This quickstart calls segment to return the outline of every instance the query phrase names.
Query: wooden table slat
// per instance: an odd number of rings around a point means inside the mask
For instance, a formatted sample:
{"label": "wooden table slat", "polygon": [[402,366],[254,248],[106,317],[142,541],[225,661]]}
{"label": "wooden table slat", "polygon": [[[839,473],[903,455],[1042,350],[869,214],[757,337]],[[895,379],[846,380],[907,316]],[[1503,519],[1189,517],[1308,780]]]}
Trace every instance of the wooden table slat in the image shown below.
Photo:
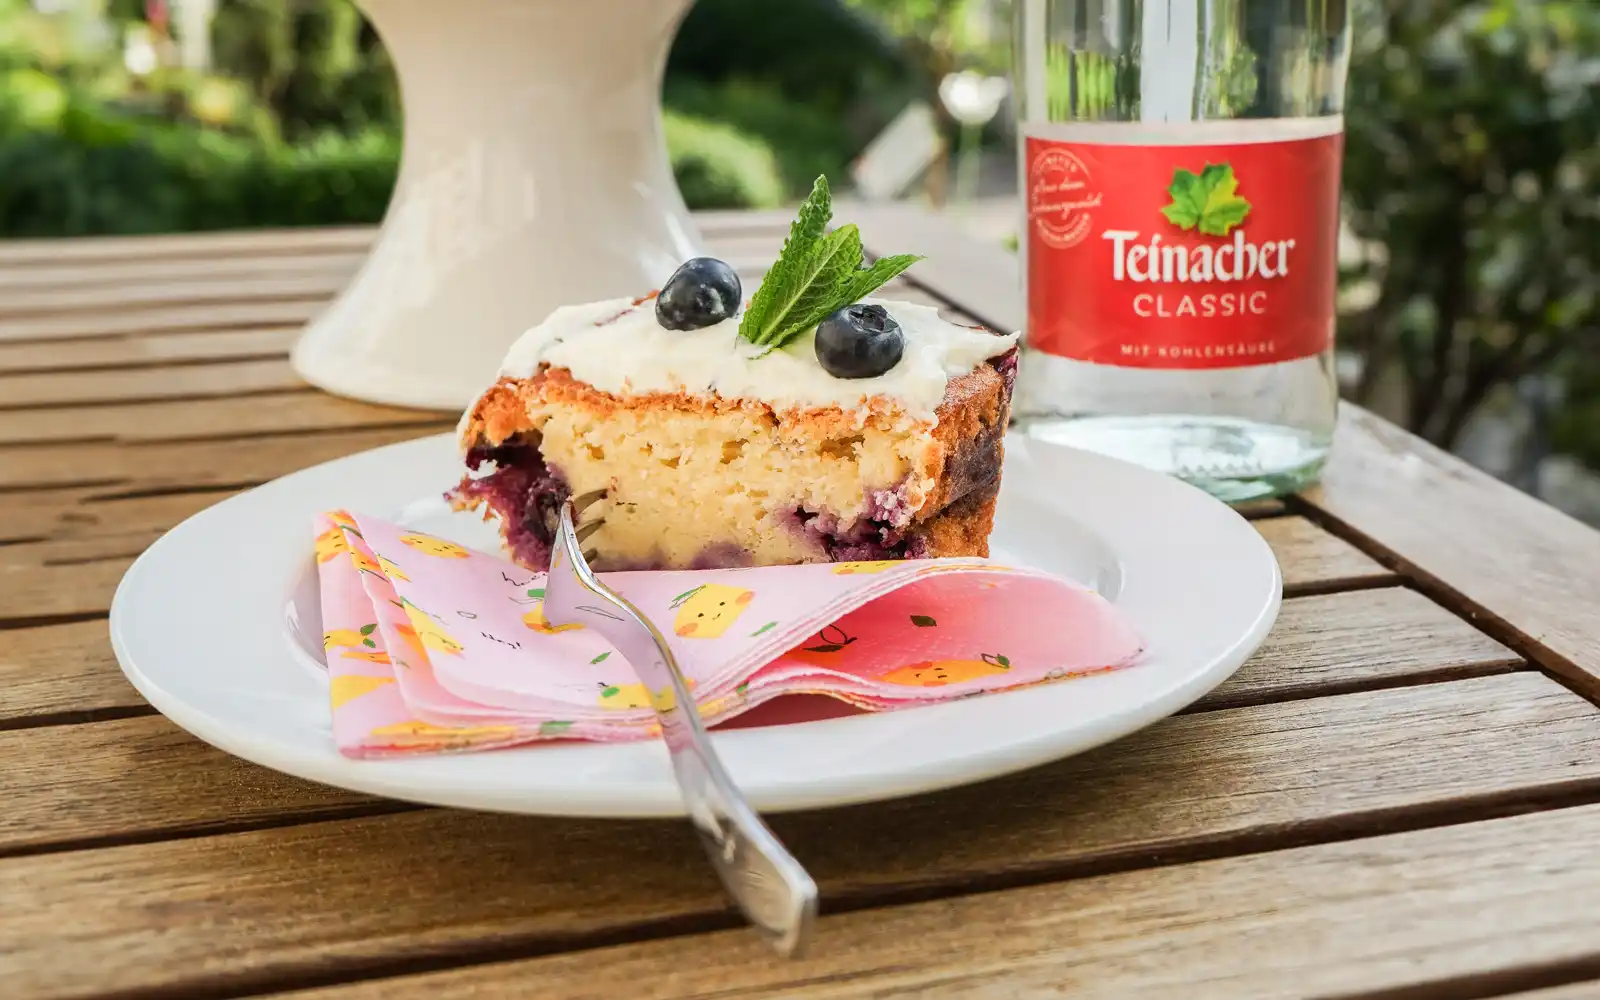
{"label": "wooden table slat", "polygon": [[262,273],[245,282],[216,281],[203,278],[181,282],[127,284],[113,283],[102,286],[8,290],[0,301],[0,314],[9,332],[24,326],[30,321],[78,315],[94,320],[108,313],[155,308],[228,305],[257,302],[298,301],[330,298],[342,289],[354,271],[345,268],[286,274]]}
{"label": "wooden table slat", "polygon": [[107,621],[97,620],[0,632],[0,728],[58,720],[77,721],[136,712],[153,711],[124,678],[109,645]]}
{"label": "wooden table slat", "polygon": [[[0,940],[12,942],[6,989],[14,1000],[82,993],[252,989],[310,980],[333,981],[387,966],[590,943],[663,926],[732,925],[726,902],[686,824],[550,820],[431,811],[0,860]],[[773,826],[818,878],[829,906],[848,906],[1109,870],[1445,820],[1466,810],[1483,813],[1600,794],[1600,710],[1545,678],[1526,673],[1178,717],[1095,752],[978,786],[851,809],[773,817]],[[190,821],[215,798],[197,796],[198,804],[124,787],[139,772],[158,783],[184,745],[97,740],[82,759],[59,745],[45,769],[8,767],[4,831],[35,846],[40,836],[81,837],[112,815],[119,831]],[[1087,881],[945,901],[929,908],[959,907],[977,926],[1030,905],[1051,911]],[[1555,865],[1571,880],[1564,840],[1538,842],[1501,835],[1490,855],[1518,879]],[[879,945],[859,952],[828,930],[821,955],[888,955]],[[1097,903],[1137,914],[1127,892],[1106,886]],[[1246,876],[1256,906],[1287,897]],[[780,966],[742,954],[736,976]],[[282,796],[284,778],[262,774],[260,796]],[[1562,883],[1569,900],[1600,888],[1581,879]],[[1592,873],[1592,837],[1585,834],[1579,868]],[[1079,934],[1056,941],[1090,959]],[[65,765],[95,780],[66,784]],[[1145,874],[1160,881],[1202,869],[1185,865],[1173,875]],[[917,919],[896,914],[890,926],[915,927]],[[1343,865],[1339,877],[1361,879],[1361,870]],[[91,783],[106,798],[83,802]]]}
{"label": "wooden table slat", "polygon": [[235,494],[235,490],[166,493],[111,500],[95,500],[93,489],[80,488],[0,494],[0,541],[19,539],[56,542],[121,539],[136,535],[145,545],[186,518]]}
{"label": "wooden table slat", "polygon": [[1396,575],[1349,544],[1337,538],[1301,517],[1263,518],[1252,522],[1271,547],[1280,564],[1286,594],[1303,594],[1393,583],[1399,579]]}
{"label": "wooden table slat", "polygon": [[105,371],[70,371],[0,376],[0,411],[73,405],[100,406],[105,404],[213,397],[230,397],[276,391],[302,390],[309,387],[295,373],[286,359],[277,358]]}
{"label": "wooden table slat", "polygon": [[294,994],[298,1000],[425,1000],[441,996],[489,996],[535,983],[542,994],[584,1000],[615,996],[646,1000],[711,996],[845,998],[1073,997],[1077,1000],[1237,1000],[1244,997],[1482,997],[1600,968],[1600,946],[1591,911],[1573,900],[1600,895],[1600,869],[1591,856],[1600,808],[1593,806],[1246,857],[1224,859],[822,919],[812,956],[796,962],[774,962],[749,932],[723,932]]}
{"label": "wooden table slat", "polygon": [[0,759],[8,760],[0,789],[15,805],[0,822],[0,857],[45,847],[74,849],[89,844],[148,838],[152,832],[193,834],[216,828],[250,828],[283,821],[302,822],[376,811],[398,811],[403,805],[291,778],[217,751],[181,730],[161,716],[147,716],[41,728],[0,731]]}
{"label": "wooden table slat", "polygon": [[1204,710],[1483,675],[1511,670],[1522,663],[1515,653],[1420,594],[1400,588],[1382,588],[1285,600],[1277,623],[1260,649],[1228,680],[1194,704],[1195,710]]}
{"label": "wooden table slat", "polygon": [[261,483],[296,470],[372,448],[452,430],[457,418],[434,416],[434,421],[363,429],[265,434],[243,442],[224,439],[173,442],[75,443],[66,448],[54,443],[0,447],[0,490],[21,491],[102,483],[102,492],[174,491]]}
{"label": "wooden table slat", "polygon": [[255,328],[55,341],[0,343],[0,373],[47,372],[79,372],[100,369],[127,368],[227,360],[284,358],[304,328],[298,325]]}
{"label": "wooden table slat", "polygon": [[242,302],[181,304],[144,308],[0,319],[0,343],[75,338],[102,338],[115,335],[160,333],[185,330],[210,330],[294,324],[303,324],[319,314],[328,303],[325,295],[306,299],[269,299]]}
{"label": "wooden table slat", "polygon": [[[0,444],[33,444],[41,442],[80,442],[100,440],[153,441],[237,438],[262,434],[434,424],[446,418],[444,411],[426,411],[374,405],[309,390],[262,393],[246,397],[223,397],[209,401],[202,410],[188,400],[165,400],[86,407],[58,407],[0,411]],[[460,414],[449,414],[452,423]]]}
{"label": "wooden table slat", "polygon": [[1600,533],[1354,407],[1345,407],[1322,486],[1306,494],[1305,502],[1352,537],[1359,538],[1427,582],[1459,611],[1474,616],[1521,643],[1527,656],[1570,680],[1592,698],[1600,698]]}
{"label": "wooden table slat", "polygon": [[8,297],[14,294],[72,290],[92,292],[119,289],[145,289],[205,283],[234,287],[237,294],[261,276],[313,278],[319,276],[337,276],[338,283],[330,286],[335,290],[343,286],[365,260],[365,249],[322,251],[262,256],[214,255],[201,260],[174,258],[116,260],[87,265],[77,262],[53,264],[44,263],[0,269],[0,307],[13,312],[32,311],[18,307]]}
{"label": "wooden table slat", "polygon": [[176,258],[202,262],[221,256],[263,256],[317,252],[365,252],[371,245],[378,230],[367,226],[344,227],[311,227],[127,236],[100,236],[65,239],[34,239],[0,240],[0,263],[10,267],[68,264],[91,266],[98,263]]}
{"label": "wooden table slat", "polygon": [[49,543],[0,547],[0,625],[14,627],[40,621],[101,615],[106,614],[118,583],[133,560],[132,556],[109,557],[105,560],[56,564],[40,560],[50,553]]}

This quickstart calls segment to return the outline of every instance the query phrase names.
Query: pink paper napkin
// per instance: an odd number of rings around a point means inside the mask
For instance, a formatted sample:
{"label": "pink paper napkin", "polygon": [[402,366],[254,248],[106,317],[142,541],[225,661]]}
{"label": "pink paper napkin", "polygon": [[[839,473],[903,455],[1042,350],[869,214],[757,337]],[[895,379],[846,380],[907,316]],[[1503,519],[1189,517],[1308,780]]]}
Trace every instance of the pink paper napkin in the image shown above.
{"label": "pink paper napkin", "polygon": [[[667,636],[708,726],[721,723],[783,695],[825,695],[865,711],[881,711],[1052,681],[1130,665],[1143,644],[1108,601],[1074,583],[1036,570],[1004,566],[977,558],[604,574],[604,582],[632,602]],[[649,693],[610,643],[588,628],[549,624],[542,610],[544,578],[497,557],[373,518],[337,511],[318,517],[316,543],[335,743],[352,757],[487,749],[550,739],[610,741],[650,738],[659,732]]]}

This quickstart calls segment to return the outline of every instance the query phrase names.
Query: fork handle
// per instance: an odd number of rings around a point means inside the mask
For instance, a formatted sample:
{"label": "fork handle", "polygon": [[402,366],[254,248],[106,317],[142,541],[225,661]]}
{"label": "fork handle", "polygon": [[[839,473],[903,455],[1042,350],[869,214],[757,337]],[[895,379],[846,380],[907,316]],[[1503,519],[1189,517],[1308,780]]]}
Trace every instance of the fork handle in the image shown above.
{"label": "fork handle", "polygon": [[793,958],[803,950],[815,918],[817,891],[814,882],[743,800],[726,794],[732,787],[715,758],[706,759],[693,747],[673,755],[673,766],[685,791],[685,803],[715,872],[746,918],[779,953]]}
{"label": "fork handle", "polygon": [[[661,725],[662,733],[687,810],[718,876],[747,919],[779,953],[791,957],[803,951],[815,919],[818,893],[815,883],[748,804],[718,758],[702,722],[685,679],[663,637],[635,607],[597,580],[578,556],[559,544],[553,553],[543,609],[549,622],[585,624],[607,639],[630,664],[646,688]],[[655,694],[671,689],[672,703],[666,706]],[[570,531],[562,530],[557,539],[576,547]],[[570,525],[569,514],[563,510],[563,529]]]}
{"label": "fork handle", "polygon": [[[649,639],[650,626],[619,622],[594,613],[585,620],[586,609],[577,608],[577,617],[611,642],[634,669],[651,693],[671,688],[674,696],[671,709],[656,706],[663,736],[690,818],[696,827],[715,871],[746,917],[781,954],[797,955],[815,917],[817,890],[813,880],[770,831],[740,793],[715,753],[682,675],[668,652]],[[631,616],[638,614],[623,602],[610,609]],[[550,586],[547,580],[547,617]]]}

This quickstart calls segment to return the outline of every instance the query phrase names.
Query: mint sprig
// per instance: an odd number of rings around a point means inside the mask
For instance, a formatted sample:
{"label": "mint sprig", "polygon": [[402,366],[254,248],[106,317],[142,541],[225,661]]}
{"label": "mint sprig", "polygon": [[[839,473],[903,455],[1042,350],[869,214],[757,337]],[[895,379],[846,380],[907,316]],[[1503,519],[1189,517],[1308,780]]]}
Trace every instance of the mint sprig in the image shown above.
{"label": "mint sprig", "polygon": [[826,233],[832,214],[831,196],[825,176],[819,176],[793,223],[779,257],[767,273],[740,322],[739,336],[754,344],[780,348],[840,308],[860,300],[924,258],[920,255],[902,254],[880,258],[866,267],[859,229],[851,223]]}

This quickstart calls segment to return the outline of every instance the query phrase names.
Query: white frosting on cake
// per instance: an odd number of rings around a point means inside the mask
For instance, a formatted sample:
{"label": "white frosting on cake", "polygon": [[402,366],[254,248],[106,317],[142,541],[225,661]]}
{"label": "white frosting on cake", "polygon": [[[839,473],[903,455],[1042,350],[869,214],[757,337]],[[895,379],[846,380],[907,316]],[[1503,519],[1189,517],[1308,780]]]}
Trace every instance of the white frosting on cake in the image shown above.
{"label": "white frosting on cake", "polygon": [[935,307],[901,301],[864,299],[883,306],[902,328],[906,345],[901,361],[889,371],[874,378],[844,379],[831,375],[818,363],[809,331],[778,351],[753,345],[737,336],[739,317],[693,331],[666,330],[656,320],[654,299],[635,306],[630,298],[623,298],[558,308],[541,323],[524,333],[506,354],[500,375],[515,378],[528,378],[544,363],[569,370],[574,378],[615,395],[667,392],[761,401],[777,409],[798,407],[855,409],[874,396],[892,398],[913,416],[932,419],[951,377],[971,372],[986,360],[1005,353],[1016,343],[1017,334],[998,335],[953,324],[942,318]]}

